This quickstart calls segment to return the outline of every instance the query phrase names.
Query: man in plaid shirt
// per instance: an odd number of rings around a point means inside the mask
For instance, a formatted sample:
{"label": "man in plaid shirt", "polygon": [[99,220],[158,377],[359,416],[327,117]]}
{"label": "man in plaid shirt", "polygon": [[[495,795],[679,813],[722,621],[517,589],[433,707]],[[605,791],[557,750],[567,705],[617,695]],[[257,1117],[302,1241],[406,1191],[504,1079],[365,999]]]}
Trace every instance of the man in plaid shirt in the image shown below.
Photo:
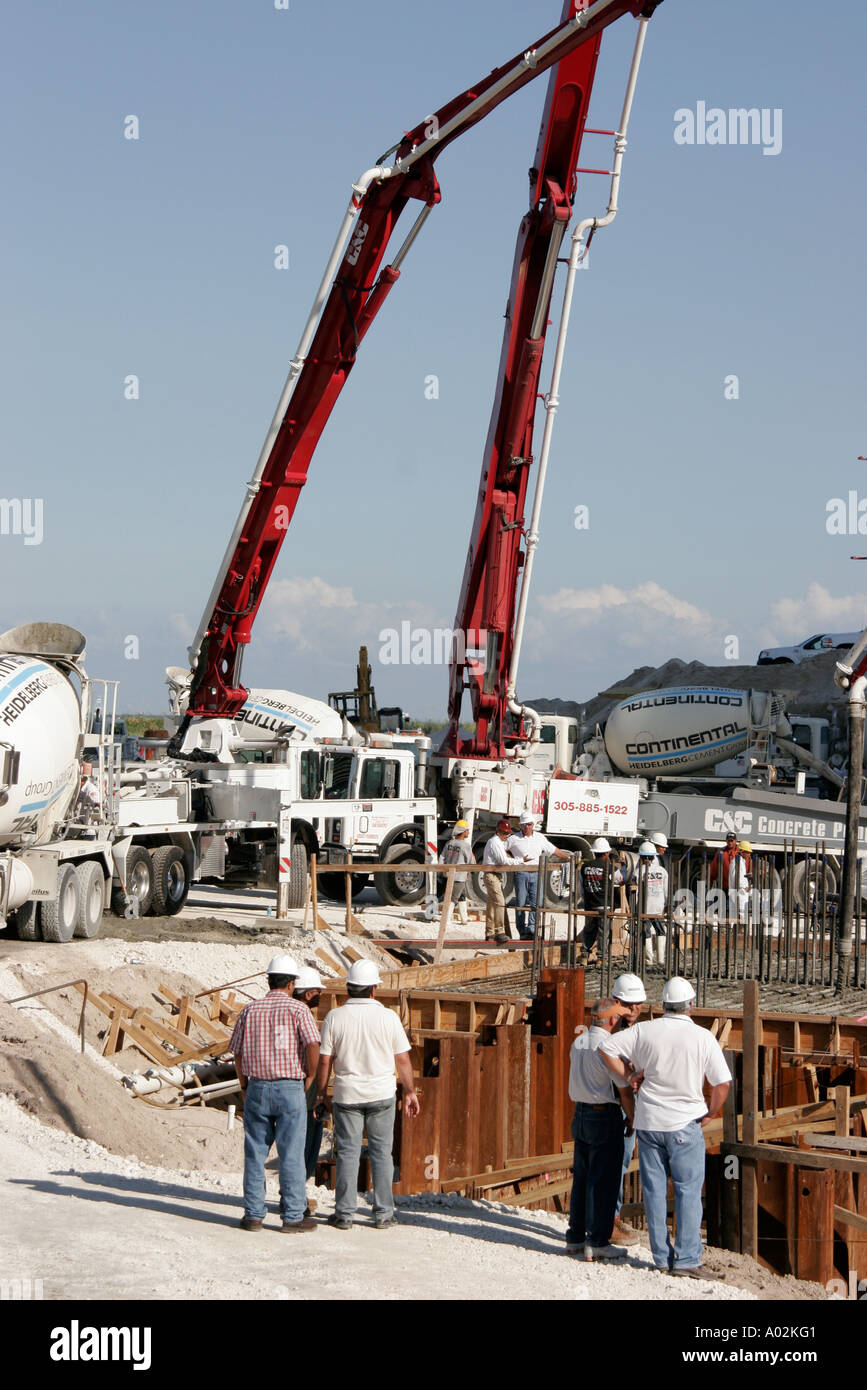
{"label": "man in plaid shirt", "polygon": [[239,1225],[248,1232],[261,1230],[266,1213],[264,1165],[272,1144],[276,1142],[279,1161],[282,1231],[289,1233],[313,1231],[316,1224],[306,1213],[306,1180],[304,1154],[307,1120],[305,1092],[315,1077],[319,1056],[319,1030],[308,1006],[290,997],[299,968],[293,957],[282,953],[271,960],[267,969],[269,994],[245,1007],[238,1018],[229,1044],[244,1099],[245,1156],[244,1171],[244,1216]]}

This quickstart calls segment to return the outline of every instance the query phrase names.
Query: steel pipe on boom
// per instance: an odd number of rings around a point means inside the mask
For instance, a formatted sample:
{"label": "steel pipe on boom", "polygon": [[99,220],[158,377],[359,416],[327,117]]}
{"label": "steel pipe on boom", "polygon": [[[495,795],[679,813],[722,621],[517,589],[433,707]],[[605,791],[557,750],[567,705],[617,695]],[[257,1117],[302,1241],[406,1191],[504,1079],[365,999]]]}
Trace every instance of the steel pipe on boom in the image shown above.
{"label": "steel pipe on boom", "polygon": [[542,719],[534,709],[517,701],[516,687],[534,559],[539,539],[539,524],[554,426],[560,400],[559,392],[577,271],[596,230],[612,225],[618,211],[619,190],[628,129],[646,35],[648,18],[641,18],[630,68],[621,116],[615,139],[615,151],[607,212],[602,218],[584,218],[574,229],[563,298],[563,304],[553,363],[550,389],[544,401],[546,415],[526,548],[526,552],[513,639],[512,656],[507,689],[508,709],[522,721],[529,720],[531,726],[527,745],[516,745],[510,752],[511,757],[538,741]]}

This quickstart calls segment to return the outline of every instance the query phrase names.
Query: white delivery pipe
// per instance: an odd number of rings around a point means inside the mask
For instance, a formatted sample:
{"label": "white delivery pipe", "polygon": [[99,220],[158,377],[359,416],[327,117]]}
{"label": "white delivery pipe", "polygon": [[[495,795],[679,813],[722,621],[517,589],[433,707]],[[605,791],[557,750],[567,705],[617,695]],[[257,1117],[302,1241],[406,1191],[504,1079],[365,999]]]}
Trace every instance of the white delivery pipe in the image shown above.
{"label": "white delivery pipe", "polygon": [[[483,111],[526,69],[532,68],[563,45],[564,39],[576,29],[582,29],[613,4],[615,0],[598,0],[595,4],[570,19],[536,50],[528,50],[519,62],[486,92],[457,114],[433,135],[415,148],[409,155],[390,166],[378,165],[366,171],[352,187],[353,195],[341,225],[295,355],[291,361],[288,375],[252,477],[246,486],[247,495],[242,506],[199,627],[188,651],[191,669],[196,667],[205,634],[253,501],[258,492],[264,470],[293,394],[333,280],[341,262],[362,200],[373,182],[405,173],[443,140]],[[429,211],[425,209],[399,252],[395,262],[397,267],[408,252]]]}
{"label": "white delivery pipe", "polygon": [[576,276],[585,249],[584,238],[590,232],[611,225],[617,213],[620,179],[629,123],[645,39],[648,20],[642,17],[639,24],[616,141],[607,214],[601,218],[585,218],[575,227],[564,292],[563,305],[553,364],[550,390],[545,398],[546,417],[527,541],[527,550],[520,593],[507,691],[508,707],[513,714],[531,722],[532,727],[528,743],[510,751],[510,756],[515,756],[538,741],[542,721],[537,711],[517,700],[516,687],[534,559],[539,537],[539,522],[554,424],[560,400],[559,392]]}

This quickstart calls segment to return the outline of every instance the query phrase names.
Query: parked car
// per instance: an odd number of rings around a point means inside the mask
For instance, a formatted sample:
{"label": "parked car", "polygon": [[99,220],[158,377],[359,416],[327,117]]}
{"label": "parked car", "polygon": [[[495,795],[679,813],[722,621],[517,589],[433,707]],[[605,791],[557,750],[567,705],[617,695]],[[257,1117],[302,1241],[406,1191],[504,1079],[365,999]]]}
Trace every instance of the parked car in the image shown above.
{"label": "parked car", "polygon": [[823,652],[835,649],[849,650],[860,637],[860,632],[849,633],[822,633],[814,635],[798,645],[764,650],[758,654],[757,664],[798,664],[810,657]]}

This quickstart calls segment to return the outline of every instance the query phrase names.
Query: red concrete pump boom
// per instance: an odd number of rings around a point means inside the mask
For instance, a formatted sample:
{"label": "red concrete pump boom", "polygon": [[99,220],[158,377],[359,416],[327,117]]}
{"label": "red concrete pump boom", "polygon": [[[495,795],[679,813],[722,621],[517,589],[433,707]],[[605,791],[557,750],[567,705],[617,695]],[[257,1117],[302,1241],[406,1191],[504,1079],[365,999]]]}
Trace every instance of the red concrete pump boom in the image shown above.
{"label": "red concrete pump boom", "polygon": [[[625,14],[648,17],[662,0],[566,0],[560,25],[416,126],[382,160],[353,186],[353,195],[300,344],[190,654],[192,677],[189,709],[178,743],[191,717],[232,717],[248,696],[241,682],[241,658],[322,431],[356,358],[359,345],[400,273],[400,266],[429,212],[442,199],[433,164],[448,144],[542,72],[553,68],[531,183],[531,207],[521,227],[498,390],[457,623],[459,628],[485,627],[493,644],[493,665],[483,679],[468,678],[478,730],[472,750],[478,754],[503,744],[505,687],[537,383],[557,248],[570,215],[577,158],[603,29]],[[424,206],[393,260],[380,269],[398,218],[413,198]],[[450,712],[455,741],[464,671],[452,670]]]}

